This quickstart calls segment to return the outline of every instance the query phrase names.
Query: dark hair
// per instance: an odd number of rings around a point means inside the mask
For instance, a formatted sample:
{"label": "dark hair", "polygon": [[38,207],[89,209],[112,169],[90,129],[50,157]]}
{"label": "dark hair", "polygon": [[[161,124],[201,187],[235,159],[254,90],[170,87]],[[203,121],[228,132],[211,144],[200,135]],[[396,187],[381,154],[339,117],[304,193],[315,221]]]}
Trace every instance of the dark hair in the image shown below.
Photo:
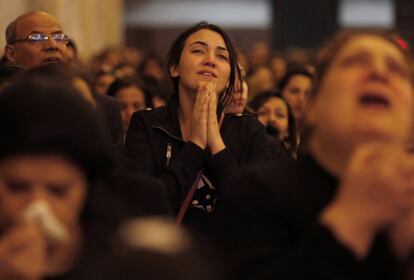
{"label": "dark hair", "polygon": [[282,77],[277,86],[277,89],[282,93],[285,88],[289,82],[291,78],[297,75],[301,75],[307,77],[311,80],[313,80],[313,74],[304,68],[300,67],[296,67],[298,68],[291,69]]}
{"label": "dark hair", "polygon": [[135,87],[139,89],[143,92],[145,100],[145,106],[148,108],[152,108],[152,101],[151,94],[147,89],[145,85],[139,80],[138,79],[126,78],[116,78],[110,85],[106,94],[115,98],[116,98],[116,96],[117,92],[124,88],[133,87]]}
{"label": "dark hair", "polygon": [[74,79],[79,78],[85,81],[88,85],[92,92],[92,75],[87,69],[82,67],[78,65],[65,63],[49,63],[40,65],[28,70],[28,76],[35,76],[40,77],[44,76],[57,81],[63,79],[72,82]]}
{"label": "dark hair", "polygon": [[10,156],[22,154],[56,154],[61,155],[74,162],[85,174],[91,183],[103,175],[112,167],[113,163],[109,148],[109,140],[105,138],[96,116],[90,105],[84,101],[69,82],[58,80],[48,77],[24,75],[26,77],[7,87],[0,96],[0,126],[8,132],[1,136],[0,147],[0,158],[4,159]]}
{"label": "dark hair", "polygon": [[139,75],[145,75],[145,71],[148,63],[151,61],[155,61],[162,70],[165,70],[165,68],[163,65],[162,61],[156,54],[152,53],[148,53],[148,54],[144,56],[144,57],[140,63],[137,68]]}
{"label": "dark hair", "polygon": [[230,73],[229,82],[228,86],[220,96],[220,105],[223,109],[227,103],[231,100],[231,95],[234,90],[236,82],[242,80],[239,67],[237,61],[237,54],[228,35],[222,30],[219,26],[202,21],[186,30],[177,37],[173,43],[168,53],[167,58],[167,69],[171,79],[174,85],[174,89],[175,93],[178,93],[178,84],[179,78],[175,78],[171,77],[170,70],[173,66],[178,66],[184,47],[186,41],[189,36],[196,32],[200,30],[207,29],[215,32],[219,34],[223,39],[226,45],[227,49],[229,53]]}

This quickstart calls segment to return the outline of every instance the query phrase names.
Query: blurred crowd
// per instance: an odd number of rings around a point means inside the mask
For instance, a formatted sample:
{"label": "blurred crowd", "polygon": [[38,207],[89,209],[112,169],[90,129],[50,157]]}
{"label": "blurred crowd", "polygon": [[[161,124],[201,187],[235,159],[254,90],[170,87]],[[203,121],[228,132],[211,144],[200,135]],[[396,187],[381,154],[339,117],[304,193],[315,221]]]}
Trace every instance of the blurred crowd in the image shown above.
{"label": "blurred crowd", "polygon": [[65,34],[58,19],[44,12],[31,12],[18,17],[6,27],[6,44],[0,64],[0,170],[0,280],[165,279],[414,279],[414,159],[412,153],[414,118],[414,74],[409,50],[399,44],[398,35],[390,30],[357,29],[340,31],[319,50],[292,49],[274,52],[266,42],[254,42],[248,50],[240,50],[221,27],[203,21],[190,27],[177,36],[166,55],[134,47],[108,48],[86,60],[81,60],[76,41]]}

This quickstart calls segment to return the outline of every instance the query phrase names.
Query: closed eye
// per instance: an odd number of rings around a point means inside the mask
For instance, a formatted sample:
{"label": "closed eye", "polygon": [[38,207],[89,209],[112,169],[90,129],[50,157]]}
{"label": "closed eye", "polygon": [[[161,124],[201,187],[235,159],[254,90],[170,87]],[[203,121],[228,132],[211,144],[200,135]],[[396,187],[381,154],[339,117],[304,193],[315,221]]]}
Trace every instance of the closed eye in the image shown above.
{"label": "closed eye", "polygon": [[202,54],[205,52],[203,50],[199,49],[194,49],[190,52],[196,54]]}
{"label": "closed eye", "polygon": [[391,73],[394,73],[404,78],[409,78],[409,70],[398,62],[392,59],[389,59],[388,62],[388,68]]}
{"label": "closed eye", "polygon": [[228,56],[223,54],[219,54],[218,56],[219,58],[224,60],[227,61],[229,60]]}

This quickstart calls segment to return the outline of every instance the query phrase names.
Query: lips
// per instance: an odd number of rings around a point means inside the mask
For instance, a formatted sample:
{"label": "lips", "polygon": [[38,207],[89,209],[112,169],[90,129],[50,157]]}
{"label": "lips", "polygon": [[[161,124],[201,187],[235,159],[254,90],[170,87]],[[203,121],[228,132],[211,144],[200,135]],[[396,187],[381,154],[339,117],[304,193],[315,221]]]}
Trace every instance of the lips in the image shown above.
{"label": "lips", "polygon": [[45,59],[43,59],[43,62],[47,63],[50,62],[60,62],[63,60],[59,57],[49,57]]}
{"label": "lips", "polygon": [[217,74],[215,72],[208,70],[202,70],[198,72],[197,73],[197,74],[209,77],[217,78]]}
{"label": "lips", "polygon": [[370,91],[366,91],[362,93],[361,93],[359,97],[359,104],[360,104],[365,107],[369,107],[382,108],[387,109],[391,107],[391,102],[387,95],[381,92]]}

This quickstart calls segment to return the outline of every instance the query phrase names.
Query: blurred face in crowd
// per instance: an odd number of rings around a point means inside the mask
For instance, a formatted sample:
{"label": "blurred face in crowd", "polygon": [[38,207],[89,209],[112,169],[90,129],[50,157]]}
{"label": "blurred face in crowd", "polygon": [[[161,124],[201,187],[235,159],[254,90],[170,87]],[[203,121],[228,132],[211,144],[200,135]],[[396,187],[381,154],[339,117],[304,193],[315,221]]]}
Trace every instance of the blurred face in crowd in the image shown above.
{"label": "blurred face in crowd", "polygon": [[234,113],[239,114],[243,113],[244,110],[247,102],[248,94],[248,86],[246,81],[243,81],[242,85],[240,86],[237,82],[236,87],[232,96],[232,101],[229,106],[227,110],[228,113]]}
{"label": "blurred face in crowd", "polygon": [[[79,240],[80,214],[83,208],[87,189],[87,181],[84,174],[78,167],[63,157],[56,155],[19,155],[0,160],[0,231],[6,231],[11,227],[20,223],[24,223],[29,206],[41,202],[45,204],[52,214],[68,233],[68,238],[65,242],[49,244],[47,248],[46,264],[47,268],[46,273],[54,273],[68,265],[70,256],[73,256],[73,250],[79,246]],[[39,227],[41,232],[45,232],[41,223],[36,220],[30,221]]]}
{"label": "blurred face in crowd", "polygon": [[104,74],[97,77],[95,85],[95,92],[99,94],[107,94],[107,91],[109,87],[115,79],[115,78],[113,75],[109,74]]}
{"label": "blurred face in crowd", "polygon": [[279,80],[285,75],[286,71],[286,67],[287,67],[285,59],[281,57],[274,57],[271,61],[271,67],[273,74],[274,77],[277,82]]}
{"label": "blurred face in crowd", "polygon": [[302,121],[304,117],[308,102],[309,94],[311,87],[311,80],[309,77],[302,75],[293,75],[289,80],[285,87],[283,89],[281,93],[283,97],[288,103],[291,107],[293,112],[294,117],[297,123]]}
{"label": "blurred face in crowd", "polygon": [[37,12],[24,15],[16,21],[15,38],[18,40],[27,38],[28,36],[40,33],[49,36],[49,40],[36,42],[26,41],[13,42],[6,47],[6,55],[9,62],[13,64],[22,66],[26,68],[30,68],[44,63],[57,62],[66,62],[67,49],[66,42],[62,42],[52,39],[50,35],[63,33],[61,26],[56,18],[48,14],[41,12]]}
{"label": "blurred face in crowd", "polygon": [[143,91],[139,88],[134,86],[125,87],[116,92],[115,97],[118,101],[120,106],[124,130],[125,131],[128,129],[131,117],[134,112],[145,108],[145,95]]}
{"label": "blurred face in crowd", "polygon": [[230,75],[230,65],[229,54],[225,42],[219,33],[208,29],[202,29],[195,32],[188,37],[185,43],[180,59],[179,64],[172,67],[170,71],[172,77],[179,77],[179,91],[183,90],[196,92],[200,83],[203,82],[211,82],[215,83],[218,92],[222,92],[228,83]]}
{"label": "blurred face in crowd", "polygon": [[389,141],[405,143],[412,129],[413,115],[413,92],[412,79],[409,64],[400,49],[394,44],[379,36],[373,35],[357,35],[346,43],[337,53],[333,59],[317,90],[316,95],[312,101],[309,119],[313,127],[313,137],[325,143],[333,142],[348,145],[356,144],[362,141]]}
{"label": "blurred face in crowd", "polygon": [[288,137],[289,133],[288,129],[289,127],[288,114],[288,110],[287,105],[285,101],[278,97],[271,97],[258,109],[257,113],[259,121],[264,125],[271,125],[277,128],[279,132],[279,138],[284,139]]}
{"label": "blurred face in crowd", "polygon": [[145,66],[143,73],[148,76],[153,77],[158,80],[162,80],[164,77],[164,72],[161,65],[159,63],[156,58],[152,58],[147,60]]}

